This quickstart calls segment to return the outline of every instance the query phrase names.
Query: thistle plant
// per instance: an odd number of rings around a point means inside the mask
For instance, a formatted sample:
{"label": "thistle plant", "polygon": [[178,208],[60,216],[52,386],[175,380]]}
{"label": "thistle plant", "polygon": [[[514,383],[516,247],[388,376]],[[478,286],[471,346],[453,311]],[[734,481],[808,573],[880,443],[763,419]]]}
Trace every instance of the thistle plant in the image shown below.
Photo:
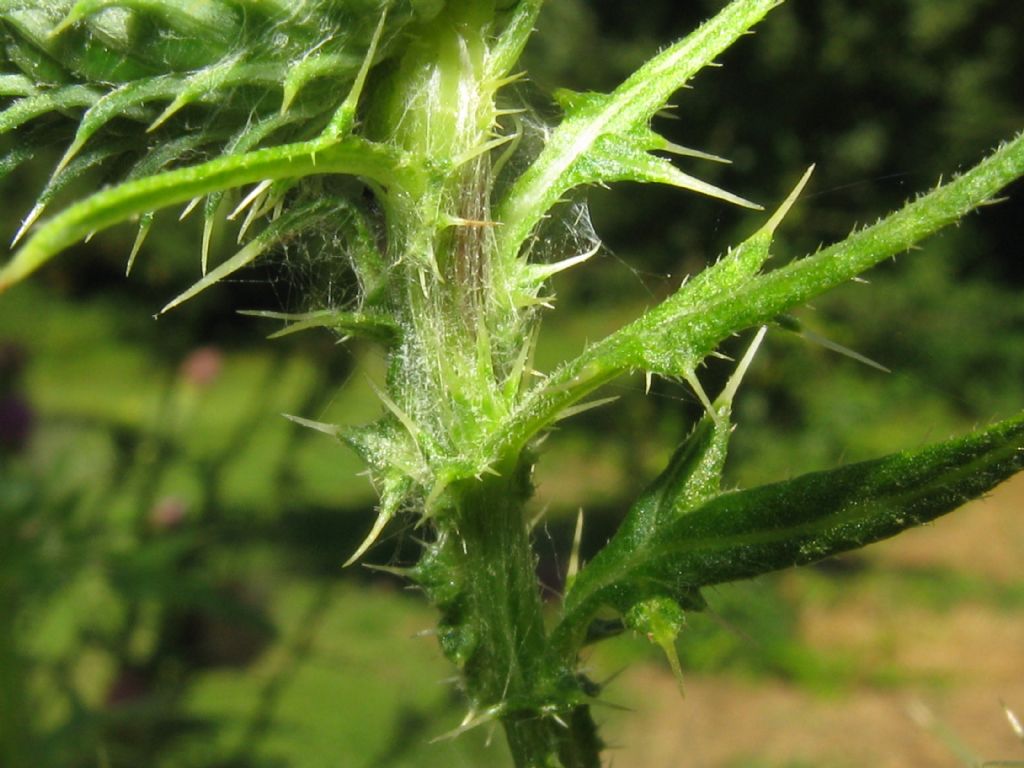
{"label": "thistle plant", "polygon": [[[387,375],[378,392],[384,414],[371,425],[333,425],[292,417],[351,446],[365,462],[380,498],[375,523],[349,563],[361,559],[391,520],[414,525],[423,548],[416,563],[394,572],[418,586],[440,613],[438,636],[443,653],[459,670],[469,712],[457,732],[495,721],[503,726],[516,766],[600,766],[602,745],[589,709],[602,690],[579,669],[580,649],[628,627],[662,645],[678,674],[675,644],[686,613],[703,609],[702,588],[817,560],[885,538],[951,511],[1024,467],[1024,416],[934,446],[747,490],[722,490],[734,397],[766,331],[811,298],[854,278],[983,205],[1024,171],[1024,135],[1008,141],[968,171],[819,252],[779,266],[772,239],[810,176],[808,171],[755,232],[655,307],[550,372],[536,372],[532,360],[543,314],[552,308],[551,276],[584,265],[598,248],[559,252],[551,235],[582,188],[619,182],[662,184],[748,208],[759,206],[681,170],[675,155],[694,163],[722,158],[671,143],[651,126],[672,96],[763,19],[782,0],[735,0],[687,37],[664,48],[610,93],[554,92],[562,119],[544,129],[521,117],[517,63],[534,27],[543,0],[196,0],[0,0],[3,53],[1,132],[14,138],[0,161],[4,173],[54,147],[63,154],[16,235],[17,251],[0,273],[0,290],[8,289],[72,245],[118,223],[136,222],[139,235],[126,263],[130,271],[157,214],[176,205],[203,217],[199,280],[163,308],[165,312],[280,249],[347,276],[353,289],[334,304],[248,313],[284,324],[276,336],[316,327],[370,340],[387,352]],[[574,554],[560,606],[551,612],[541,604],[526,506],[542,440],[557,423],[606,400],[590,399],[604,384],[636,372],[689,386],[706,410],[603,548],[585,565]],[[728,337],[753,330],[748,351],[721,392],[707,394],[699,379],[703,363]],[[78,180],[99,174],[109,183],[52,214],[50,210]],[[213,234],[233,225],[240,248],[214,264]]]}

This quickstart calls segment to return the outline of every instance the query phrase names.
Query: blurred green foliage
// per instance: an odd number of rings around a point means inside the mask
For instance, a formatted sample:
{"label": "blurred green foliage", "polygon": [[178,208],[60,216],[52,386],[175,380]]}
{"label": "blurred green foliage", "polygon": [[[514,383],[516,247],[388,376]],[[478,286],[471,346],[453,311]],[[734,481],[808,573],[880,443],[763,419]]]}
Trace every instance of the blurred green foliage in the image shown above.
{"label": "blurred green foliage", "polygon": [[[457,693],[435,683],[445,669],[431,639],[409,639],[431,625],[431,614],[392,580],[339,569],[369,524],[373,494],[353,454],[278,417],[282,412],[347,423],[370,418],[378,407],[367,379],[380,375],[381,361],[366,349],[342,350],[327,336],[265,342],[260,322],[235,316],[236,308],[296,309],[310,276],[295,264],[271,264],[154,322],[151,313],[196,275],[196,226],[158,223],[130,283],[120,276],[132,233],[107,234],[0,300],[0,305],[0,558],[0,764],[50,766],[494,765],[481,734],[430,746],[428,741],[456,724]],[[768,205],[778,201],[807,164],[818,162],[817,176],[779,235],[794,256],[845,234],[853,222],[869,222],[1024,124],[1024,25],[998,0],[911,0],[901,3],[792,0],[677,100],[676,121],[662,120],[671,139],[734,159],[708,179]],[[738,399],[734,479],[749,484],[921,443],[1015,410],[1024,399],[1024,277],[1017,229],[1024,215],[1019,184],[1011,202],[988,209],[927,245],[927,252],[877,271],[870,286],[849,285],[800,315],[807,327],[894,370],[885,374],[776,330]],[[757,217],[707,201],[647,187],[593,195],[592,217],[608,248],[592,267],[556,284],[559,303],[538,368],[619,326],[753,229]],[[647,398],[641,381],[617,390],[627,405],[610,415],[598,410],[569,423],[549,441],[551,464],[540,464],[538,508],[550,503],[549,526],[538,537],[543,579],[557,591],[570,538],[570,516],[580,504],[588,511],[583,552],[604,542],[635,493],[652,477],[699,408],[682,389],[659,382]],[[716,591],[710,616],[694,617],[680,647],[684,669],[782,676],[824,691],[869,674],[849,658],[810,656],[795,637],[795,599],[829,600],[856,584],[924,602],[973,598],[1019,609],[1020,591],[992,588],[955,574],[860,574],[856,580],[816,572],[803,590],[784,590],[772,579]],[[526,62],[533,79],[522,94],[543,116],[546,87],[608,88],[671,37],[679,37],[722,4],[711,0],[635,4],[562,0],[548,4]],[[12,234],[47,168],[45,163],[4,179],[5,231]],[[654,653],[643,644],[615,642],[605,652],[607,665]],[[398,558],[407,532],[397,525],[372,559]]]}

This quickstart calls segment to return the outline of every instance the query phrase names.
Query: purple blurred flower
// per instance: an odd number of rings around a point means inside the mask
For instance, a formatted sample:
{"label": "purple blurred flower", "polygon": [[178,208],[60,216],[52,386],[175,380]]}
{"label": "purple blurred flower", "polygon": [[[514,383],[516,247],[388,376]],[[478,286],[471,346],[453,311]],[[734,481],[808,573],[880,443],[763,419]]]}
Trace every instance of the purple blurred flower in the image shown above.
{"label": "purple blurred flower", "polygon": [[23,450],[27,443],[35,421],[35,414],[28,402],[18,391],[18,381],[27,359],[27,353],[20,345],[10,342],[2,342],[0,346],[0,453],[11,453]]}
{"label": "purple blurred flower", "polygon": [[35,419],[35,415],[33,410],[25,399],[15,394],[0,395],[0,453],[11,453],[18,452],[24,449],[31,434]]}
{"label": "purple blurred flower", "polygon": [[175,497],[166,497],[159,500],[150,511],[148,517],[151,528],[156,531],[169,531],[178,528],[184,521],[189,511],[185,502]]}
{"label": "purple blurred flower", "polygon": [[194,386],[202,388],[212,385],[220,375],[223,365],[223,353],[215,347],[209,346],[198,348],[191,352],[180,365],[180,374],[185,381]]}

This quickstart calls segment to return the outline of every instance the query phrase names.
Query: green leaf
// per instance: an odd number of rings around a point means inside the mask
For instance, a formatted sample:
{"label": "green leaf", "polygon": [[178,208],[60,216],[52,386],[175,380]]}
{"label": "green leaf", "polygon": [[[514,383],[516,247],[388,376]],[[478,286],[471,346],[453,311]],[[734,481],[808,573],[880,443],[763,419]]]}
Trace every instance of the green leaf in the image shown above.
{"label": "green leaf", "polygon": [[[720,493],[720,484],[732,429],[730,421],[732,400],[766,333],[762,328],[721,394],[673,455],[666,469],[641,495],[628,512],[616,535],[600,554],[598,558],[626,557],[651,545],[666,527]],[[665,651],[678,675],[678,660],[674,658],[674,648],[667,645],[667,626],[681,626],[681,609],[698,610],[705,604],[698,588],[683,587],[669,594],[662,590],[629,590],[611,598],[611,604],[627,617],[627,623],[636,630],[654,636]],[[584,634],[591,636],[589,619],[576,625],[574,643],[584,643]],[[669,600],[675,608],[665,609],[664,600]],[[566,591],[572,595],[574,581]]]}
{"label": "green leaf", "polygon": [[315,79],[328,77],[336,80],[343,80],[358,70],[364,58],[345,52],[321,52],[305,57],[290,68],[284,81],[281,113],[287,112],[301,90]]}
{"label": "green leaf", "polygon": [[676,679],[681,693],[683,692],[683,678],[681,666],[676,649],[676,641],[685,624],[685,612],[674,599],[656,597],[637,602],[626,612],[625,624],[635,631],[646,636],[650,641],[660,646],[666,657]]}
{"label": "green leaf", "polygon": [[172,76],[159,76],[134,81],[109,92],[93,103],[81,118],[74,140],[63,156],[53,175],[58,174],[95,133],[112,120],[126,115],[142,118],[144,114],[138,114],[139,108],[148,101],[170,98],[182,89],[182,79]]}
{"label": "green leaf", "polygon": [[110,158],[116,156],[125,150],[124,146],[108,145],[93,150],[75,158],[72,162],[61,166],[60,170],[53,174],[39,195],[33,208],[25,218],[18,232],[15,236],[13,242],[17,243],[23,235],[35,222],[54,198],[58,195],[70,184],[84,174],[98,167]]}
{"label": "green leaf", "polygon": [[663,181],[746,204],[743,200],[677,172],[667,170],[668,163],[649,156],[651,132],[646,124],[680,88],[766,15],[781,0],[736,0],[723,11],[681,41],[655,56],[609,95],[591,94],[562,100],[567,113],[562,123],[553,131],[540,155],[512,186],[497,210],[496,219],[502,223],[498,239],[498,259],[504,262],[514,259],[538,222],[567,192],[578,185],[617,180]]}
{"label": "green leaf", "polygon": [[923,196],[875,224],[814,255],[760,276],[756,273],[769,254],[770,237],[792,201],[792,194],[765,226],[715,266],[681,288],[674,295],[632,323],[591,346],[576,359],[564,365],[525,398],[492,449],[498,456],[517,449],[557,418],[558,414],[602,385],[632,370],[648,370],[667,376],[691,378],[698,365],[727,337],[744,329],[770,322],[790,309],[853,278],[881,261],[901,253],[987,202],[1001,189],[1024,174],[1024,133],[1001,147],[967,173]]}
{"label": "green leaf", "polygon": [[39,91],[31,79],[22,74],[0,74],[0,97],[11,97],[13,96],[22,97],[34,95]]}
{"label": "green leaf", "polygon": [[22,98],[0,113],[0,134],[7,133],[36,118],[51,112],[92,105],[98,101],[102,94],[92,87],[80,85],[69,85]]}
{"label": "green leaf", "polygon": [[125,183],[99,192],[72,206],[42,226],[0,271],[0,291],[26,277],[66,248],[93,233],[140,215],[215,192],[265,180],[288,179],[320,174],[343,173],[368,178],[386,186],[400,185],[413,174],[396,150],[353,137],[337,141],[312,141],[280,146],[219,158],[200,164]]}
{"label": "green leaf", "polygon": [[958,221],[974,209],[986,204],[1004,187],[1024,175],[1024,132],[1003,145],[968,172],[909,203],[901,210],[815,254],[751,280],[738,290],[705,306],[710,322],[688,340],[695,354],[712,349],[727,335],[740,329],[764,323],[828,290],[846,282],[886,259],[904,253],[929,236]]}
{"label": "green leaf", "polygon": [[225,91],[238,85],[252,85],[267,89],[280,86],[284,79],[288,68],[287,64],[257,62],[249,63],[232,59],[227,59],[195,73],[184,82],[173,100],[157,118],[151,123],[147,130],[151,132],[155,130],[166,122],[179,111],[188,105],[198,101],[211,101],[219,97]]}
{"label": "green leaf", "polygon": [[582,632],[590,618],[603,604],[621,607],[658,594],[670,597],[707,586],[745,578],[796,565],[803,565],[890,537],[952,511],[1024,468],[1024,414],[982,431],[919,450],[805,475],[789,481],[719,495],[664,526],[635,545],[619,534],[581,571],[566,598],[563,619],[555,634],[564,642]]}
{"label": "green leaf", "polygon": [[389,345],[393,344],[399,337],[400,331],[397,325],[389,318],[374,314],[325,309],[304,313],[286,313],[270,311],[240,311],[239,314],[270,319],[282,320],[288,323],[286,327],[272,334],[268,338],[277,338],[314,328],[326,328],[341,334],[346,337],[355,336],[373,339]]}
{"label": "green leaf", "polygon": [[253,262],[269,250],[311,228],[318,226],[324,219],[337,210],[337,206],[330,200],[322,199],[291,208],[254,237],[233,256],[205,275],[188,289],[171,301],[161,310],[162,314],[192,298],[213,285]]}
{"label": "green leaf", "polygon": [[517,63],[528,40],[533,32],[537,17],[543,4],[543,0],[519,0],[512,10],[503,30],[490,50],[488,61],[488,75],[493,78],[500,78],[506,75]]}
{"label": "green leaf", "polygon": [[79,0],[52,34],[57,35],[73,25],[108,8],[125,8],[157,15],[172,29],[187,37],[200,38],[205,41],[216,40],[226,46],[236,38],[240,25],[240,13],[230,8],[228,4],[212,0],[195,0],[185,3],[160,2],[156,0]]}
{"label": "green leaf", "polygon": [[566,180],[572,187],[618,181],[630,181],[642,183],[656,183],[681,188],[748,208],[760,209],[760,207],[736,195],[682,172],[666,158],[650,154],[651,147],[629,135],[607,135],[594,142],[590,151],[578,161],[573,171]]}

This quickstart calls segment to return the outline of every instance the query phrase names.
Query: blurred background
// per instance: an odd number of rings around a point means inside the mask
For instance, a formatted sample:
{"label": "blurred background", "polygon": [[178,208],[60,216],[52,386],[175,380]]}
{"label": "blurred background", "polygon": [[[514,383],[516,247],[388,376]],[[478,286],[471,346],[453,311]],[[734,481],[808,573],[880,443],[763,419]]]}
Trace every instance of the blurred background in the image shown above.
{"label": "blurred background", "polygon": [[[0,299],[0,766],[393,767],[506,765],[503,744],[489,748],[487,732],[431,743],[461,720],[462,703],[432,636],[430,607],[395,578],[340,567],[370,526],[374,494],[355,456],[336,443],[284,420],[282,412],[340,424],[372,420],[383,360],[372,346],[339,345],[326,333],[266,341],[267,321],[237,316],[238,309],[296,310],[328,291],[309,267],[271,262],[154,320],[154,312],[198,276],[198,228],[166,219],[155,227],[129,281],[122,274],[134,233],[125,229],[101,234]],[[688,686],[684,700],[654,646],[628,635],[608,642],[585,661],[611,706],[597,708],[617,767],[965,766],[1024,757],[1000,704],[1024,710],[1024,484],[1019,477],[970,510],[872,549],[782,575],[713,590],[708,613],[693,616],[679,644]],[[1024,17],[1002,0],[791,0],[682,94],[658,125],[672,140],[731,158],[732,166],[695,165],[686,169],[766,206],[776,206],[811,162],[818,166],[808,189],[781,229],[774,257],[779,264],[840,238],[976,160],[1024,125]],[[809,334],[772,330],[738,398],[730,483],[745,486],[917,446],[1011,415],[1024,405],[1024,268],[1019,237],[1024,185],[1016,184],[1008,202],[986,208],[925,245],[797,313]],[[536,366],[544,371],[639,314],[756,228],[763,217],[679,192],[632,186],[590,193],[590,219],[606,246],[598,258],[555,283],[557,309],[545,322]],[[537,537],[541,577],[554,597],[564,573],[577,508],[585,509],[584,554],[599,547],[700,411],[688,389],[626,380],[609,389],[621,401],[568,422],[544,446],[534,510],[548,510]],[[524,64],[532,77],[517,96],[551,118],[544,94],[554,87],[609,90],[660,46],[685,34],[723,2],[560,0],[548,4]],[[51,168],[45,161],[4,178],[2,232],[11,236]],[[370,553],[369,562],[387,563],[411,546],[409,531],[397,524]],[[827,349],[822,337],[890,368],[889,374]],[[730,370],[725,362],[704,371],[705,389],[714,393]]]}

